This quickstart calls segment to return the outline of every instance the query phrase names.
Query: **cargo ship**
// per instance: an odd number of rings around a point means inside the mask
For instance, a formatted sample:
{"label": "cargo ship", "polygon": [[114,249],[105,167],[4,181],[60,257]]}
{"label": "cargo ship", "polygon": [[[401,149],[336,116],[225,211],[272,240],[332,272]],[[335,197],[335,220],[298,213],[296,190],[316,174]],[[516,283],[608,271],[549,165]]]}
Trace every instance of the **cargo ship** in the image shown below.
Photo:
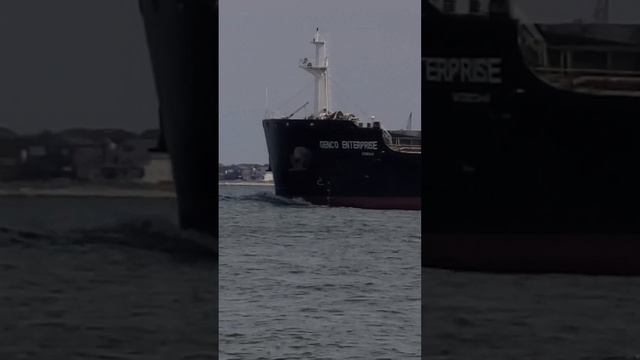
{"label": "cargo ship", "polygon": [[505,272],[549,272],[607,274],[640,274],[640,169],[637,165],[640,151],[640,25],[606,23],[534,24],[521,19],[508,0],[468,1],[469,8],[461,13],[455,1],[423,1],[422,12],[422,127],[425,132],[426,153],[424,157],[422,225],[423,237],[422,266],[451,269]]}
{"label": "cargo ship", "polygon": [[396,130],[387,130],[373,117],[364,121],[352,114],[340,111],[332,111],[330,105],[330,85],[328,61],[325,48],[326,43],[317,29],[311,42],[315,47],[315,61],[304,58],[299,66],[315,77],[315,96],[313,114],[303,118],[294,118],[296,111],[288,116],[264,119],[263,124],[269,156],[269,162],[273,175],[276,195],[291,198],[300,198],[313,204],[378,209],[396,209],[419,210],[421,206],[421,131],[408,129]]}

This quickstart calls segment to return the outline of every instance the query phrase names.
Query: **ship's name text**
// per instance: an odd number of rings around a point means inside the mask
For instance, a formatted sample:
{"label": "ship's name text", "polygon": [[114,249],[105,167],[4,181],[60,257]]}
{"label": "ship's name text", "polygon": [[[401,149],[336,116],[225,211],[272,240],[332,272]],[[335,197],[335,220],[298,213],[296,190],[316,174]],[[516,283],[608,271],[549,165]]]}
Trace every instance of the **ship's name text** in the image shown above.
{"label": "ship's name text", "polygon": [[424,71],[427,81],[434,82],[443,82],[452,83],[456,82],[465,83],[479,83],[498,84],[502,83],[502,59],[498,58],[447,58],[425,57],[423,59]]}
{"label": "ship's name text", "polygon": [[378,150],[378,141],[350,141],[346,140],[344,141],[320,141],[319,144],[320,149],[327,149],[331,150],[335,149],[352,150]]}

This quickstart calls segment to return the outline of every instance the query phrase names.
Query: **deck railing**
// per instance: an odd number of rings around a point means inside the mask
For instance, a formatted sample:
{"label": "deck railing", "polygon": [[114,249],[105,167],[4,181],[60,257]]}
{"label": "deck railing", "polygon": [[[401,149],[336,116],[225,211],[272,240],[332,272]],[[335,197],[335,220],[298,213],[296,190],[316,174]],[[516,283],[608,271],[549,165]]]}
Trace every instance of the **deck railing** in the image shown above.
{"label": "deck railing", "polygon": [[624,70],[602,69],[590,69],[568,68],[537,67],[533,69],[538,73],[557,74],[561,74],[567,76],[580,76],[589,75],[593,76],[614,77],[618,78],[623,77],[635,77],[640,78],[640,70]]}
{"label": "deck railing", "polygon": [[533,69],[536,74],[551,84],[565,89],[590,92],[614,92],[623,94],[640,95],[640,71],[601,69],[573,69],[559,68],[539,67]]}

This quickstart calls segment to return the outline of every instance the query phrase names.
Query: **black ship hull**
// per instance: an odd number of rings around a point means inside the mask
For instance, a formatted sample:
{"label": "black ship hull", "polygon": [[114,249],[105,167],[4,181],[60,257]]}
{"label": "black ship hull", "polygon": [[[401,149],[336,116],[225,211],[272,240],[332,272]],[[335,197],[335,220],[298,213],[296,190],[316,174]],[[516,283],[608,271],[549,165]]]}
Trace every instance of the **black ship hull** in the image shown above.
{"label": "black ship hull", "polygon": [[376,209],[400,209],[417,210],[421,208],[420,187],[420,170],[421,158],[419,153],[408,153],[391,149],[383,140],[383,130],[379,128],[362,128],[348,120],[286,119],[266,119],[263,123],[268,148],[270,165],[273,173],[276,195],[292,198],[301,198],[314,204],[334,206],[343,206]]}
{"label": "black ship hull", "polygon": [[423,3],[423,48],[422,127],[425,133],[426,152],[423,160],[424,198],[429,200],[422,209],[423,243],[422,266],[469,270],[520,272],[557,272],[619,274],[640,274],[640,207],[640,169],[636,164],[640,154],[640,97],[629,92],[581,92],[560,88],[542,80],[528,65],[520,45],[520,24],[505,13],[485,16],[446,15],[427,3]]}
{"label": "black ship hull", "polygon": [[[218,136],[217,63],[218,21],[216,0],[177,1],[173,0],[140,0],[140,8],[144,19],[160,107],[159,113],[163,138],[172,161],[173,174],[179,209],[179,220],[182,228],[196,231],[217,237],[217,180]],[[211,244],[211,248],[217,252],[217,244]]]}

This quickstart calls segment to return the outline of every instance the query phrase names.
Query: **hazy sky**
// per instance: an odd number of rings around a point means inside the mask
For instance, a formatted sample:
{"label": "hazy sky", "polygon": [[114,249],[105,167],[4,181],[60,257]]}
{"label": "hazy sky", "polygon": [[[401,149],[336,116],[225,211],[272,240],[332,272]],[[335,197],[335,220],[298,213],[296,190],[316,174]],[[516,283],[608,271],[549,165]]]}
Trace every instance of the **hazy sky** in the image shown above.
{"label": "hazy sky", "polygon": [[420,120],[420,0],[220,0],[220,134],[220,156],[223,163],[247,161],[266,163],[268,159],[261,121],[265,112],[265,88],[269,89],[269,108],[284,115],[290,113],[306,101],[312,102],[298,117],[312,112],[313,96],[313,76],[298,68],[298,61],[305,57],[314,58],[314,47],[310,42],[317,26],[327,40],[332,92],[333,108],[366,116],[375,115],[386,127],[405,127],[410,111]]}
{"label": "hazy sky", "polygon": [[22,132],[33,132],[48,128],[53,130],[70,127],[118,127],[136,131],[157,126],[157,105],[151,70],[137,0],[21,0],[0,2],[0,126],[6,126]]}
{"label": "hazy sky", "polygon": [[[285,115],[291,112],[308,100],[313,100],[313,77],[297,67],[298,60],[304,57],[313,57],[313,47],[309,42],[317,25],[327,38],[332,82],[333,108],[368,116],[374,115],[388,128],[405,127],[409,112],[413,112],[415,120],[420,118],[420,0],[220,0],[220,46],[220,160],[224,163],[251,162],[267,163],[268,157],[261,122],[265,112],[265,89],[269,88],[269,108]],[[547,22],[572,21],[578,18],[592,19],[595,0],[520,0],[517,5],[529,20]],[[611,19],[615,22],[637,22],[640,17],[640,0],[613,0],[611,6]],[[298,115],[309,114],[312,104]],[[419,127],[419,120],[414,122],[414,128]]]}
{"label": "hazy sky", "polygon": [[[286,114],[312,98],[312,77],[297,67],[298,59],[312,56],[313,48],[309,42],[317,25],[327,37],[332,72],[335,107],[365,115],[374,115],[388,127],[404,127],[410,111],[414,113],[414,126],[418,126],[420,111],[420,0],[220,0],[220,90],[221,136],[220,153],[222,162],[267,162],[267,154],[261,122],[265,109],[265,87],[269,88],[270,109]],[[24,132],[73,127],[118,127],[136,131],[157,126],[157,105],[147,50],[137,0],[21,0],[0,2],[0,124]],[[553,22],[592,17],[594,0],[520,0],[523,11],[531,20]],[[611,17],[614,22],[640,22],[640,0],[611,0]]]}

